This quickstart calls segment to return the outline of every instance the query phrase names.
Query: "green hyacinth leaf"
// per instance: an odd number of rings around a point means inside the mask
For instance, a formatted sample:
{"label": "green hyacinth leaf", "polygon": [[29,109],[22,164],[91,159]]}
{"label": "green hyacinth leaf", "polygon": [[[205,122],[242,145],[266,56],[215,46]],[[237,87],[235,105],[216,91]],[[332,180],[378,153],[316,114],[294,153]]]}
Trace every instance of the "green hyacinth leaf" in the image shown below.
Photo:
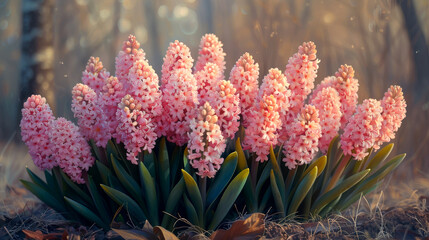
{"label": "green hyacinth leaf", "polygon": [[121,206],[124,206],[128,213],[133,217],[140,223],[144,222],[147,218],[143,211],[139,206],[134,200],[124,193],[108,186],[102,184],[100,185],[107,195],[112,199],[118,204]]}
{"label": "green hyacinth leaf", "polygon": [[63,194],[65,194],[63,190],[65,188],[60,188],[60,186],[55,177],[56,176],[51,175],[48,170],[45,170],[44,172],[46,181],[48,186],[48,188],[47,190],[53,194],[60,202],[63,197]]}
{"label": "green hyacinth leaf", "polygon": [[376,189],[382,182],[379,182],[374,185],[366,189],[364,190],[366,191],[356,193],[352,195],[345,200],[341,199],[341,201],[333,208],[339,211],[343,211],[344,210],[357,201],[358,201],[361,196],[364,196],[369,193]]}
{"label": "green hyacinth leaf", "polygon": [[270,147],[270,162],[272,166],[274,173],[275,178],[278,185],[278,189],[283,203],[286,204],[286,192],[285,194],[286,189],[282,172],[280,167],[277,161],[272,145]]}
{"label": "green hyacinth leaf", "polygon": [[203,204],[201,194],[196,182],[192,176],[184,170],[182,168],[182,172],[184,179],[186,188],[189,195],[190,199],[192,202],[198,215],[199,220],[202,224],[203,216]]}
{"label": "green hyacinth leaf", "polygon": [[333,208],[334,208],[335,205],[339,202],[342,197],[342,194],[340,194],[336,199],[331,202],[325,207],[324,207],[322,211],[320,211],[319,215],[322,217],[324,217],[331,213]]}
{"label": "green hyacinth leaf", "polygon": [[248,168],[248,167],[245,155],[241,145],[240,138],[238,137],[235,144],[235,149],[238,155],[238,166],[237,170],[240,171],[244,170],[244,169]]}
{"label": "green hyacinth leaf", "polygon": [[159,167],[159,171],[158,176],[160,183],[160,187],[163,203],[165,203],[168,197],[170,190],[170,174],[169,157],[166,142],[165,137],[163,137],[160,142],[159,153],[158,161]]}
{"label": "green hyacinth leaf", "polygon": [[33,182],[35,184],[45,189],[46,190],[50,189],[49,188],[46,182],[45,182],[33,172],[27,167],[26,166],[26,170],[30,178]]}
{"label": "green hyacinth leaf", "polygon": [[387,145],[377,152],[375,156],[371,159],[366,169],[371,169],[375,170],[379,164],[385,160],[390,154],[394,146],[394,144],[392,143]]}
{"label": "green hyacinth leaf", "polygon": [[105,230],[109,230],[110,229],[109,225],[104,222],[93,212],[83,205],[67,197],[64,197],[65,201],[77,212],[89,220],[93,222],[94,222]]}
{"label": "green hyacinth leaf", "polygon": [[[270,188],[268,188],[265,192],[259,204],[258,209],[257,211],[260,212],[266,212],[266,208],[268,201],[272,198],[270,197],[272,194],[272,189]],[[255,210],[254,212],[256,212]]]}
{"label": "green hyacinth leaf", "polygon": [[91,147],[91,150],[93,154],[94,156],[95,154],[96,160],[100,160],[102,159],[101,156],[100,151],[96,145],[95,141],[91,139],[91,140],[88,141],[89,146]]}
{"label": "green hyacinth leaf", "polygon": [[271,189],[273,194],[275,206],[276,206],[277,210],[281,215],[281,217],[285,217],[285,209],[282,197],[279,190],[273,170],[271,170],[270,173],[270,177]]}
{"label": "green hyacinth leaf", "polygon": [[150,174],[148,170],[142,162],[139,162],[139,165],[140,179],[144,194],[145,198],[147,207],[147,210],[152,221],[155,226],[159,225],[158,208],[158,203],[156,190],[155,183],[152,176]]}
{"label": "green hyacinth leaf", "polygon": [[261,191],[266,181],[269,179],[270,175],[270,171],[272,170],[272,166],[270,160],[265,166],[257,182],[255,189],[255,194],[256,196],[260,196]]}
{"label": "green hyacinth leaf", "polygon": [[301,176],[300,181],[302,181],[302,180],[313,168],[317,166],[318,168],[318,172],[317,177],[319,177],[321,175],[325,168],[327,163],[327,159],[326,155],[319,157],[317,160],[313,161],[310,165],[304,172]]}
{"label": "green hyacinth leaf", "polygon": [[191,224],[199,226],[203,228],[205,228],[204,227],[201,221],[198,216],[197,212],[194,206],[186,195],[183,195],[183,197],[187,218],[190,222]]}
{"label": "green hyacinth leaf", "polygon": [[103,198],[100,194],[94,181],[92,177],[93,176],[88,176],[88,182],[89,190],[96,208],[98,212],[100,217],[106,221],[112,219],[109,216],[108,212],[110,212],[105,203]]}
{"label": "green hyacinth leaf", "polygon": [[24,187],[27,189],[43,202],[54,209],[55,210],[60,213],[66,213],[67,211],[64,204],[63,203],[59,201],[49,192],[45,189],[34,183],[23,180],[20,180]]}
{"label": "green hyacinth leaf", "polygon": [[169,162],[171,174],[170,176],[171,184],[170,186],[172,186],[176,183],[176,179],[180,176],[178,171],[179,169],[179,165],[183,155],[182,154],[182,148],[178,146],[176,146],[173,151],[172,155],[170,159],[170,164]]}
{"label": "green hyacinth leaf", "polygon": [[109,183],[108,177],[113,174],[109,168],[104,165],[104,164],[99,161],[96,161],[96,166],[99,172],[99,174],[102,180],[103,184],[108,185]]}
{"label": "green hyacinth leaf", "polygon": [[116,158],[119,158],[119,153],[113,141],[111,140],[109,140],[106,147],[107,156],[109,157],[110,156],[113,154]]}
{"label": "green hyacinth leaf", "polygon": [[113,155],[110,155],[112,166],[115,172],[117,177],[121,183],[125,188],[133,197],[135,199],[140,203],[143,203],[142,198],[141,199],[142,193],[139,184],[135,181],[133,177],[132,178]]}
{"label": "green hyacinth leaf", "polygon": [[190,173],[192,169],[190,165],[189,161],[187,157],[188,155],[188,151],[187,146],[184,151],[183,158],[184,170],[189,173]]}
{"label": "green hyacinth leaf", "polygon": [[311,209],[312,214],[319,214],[320,211],[330,203],[340,196],[343,193],[352,187],[360,181],[369,173],[370,169],[368,169],[361,172],[357,173],[346,179],[340,183],[332,189],[319,197],[320,198],[316,199],[315,203]]}
{"label": "green hyacinth leaf", "polygon": [[394,170],[403,160],[405,158],[406,154],[401,154],[394,157],[374,173],[372,174],[368,177],[358,184],[349,196],[352,196],[360,192],[364,192],[386,176],[388,174]]}
{"label": "green hyacinth leaf", "polygon": [[174,215],[176,212],[177,207],[185,189],[185,185],[184,180],[182,177],[179,182],[173,188],[167,200],[165,211],[167,214],[164,215],[161,226],[167,227],[167,225],[172,216],[169,215]]}
{"label": "green hyacinth leaf", "polygon": [[209,190],[208,189],[207,198],[207,202],[206,200],[207,205],[211,205],[219,196],[227,185],[231,179],[235,171],[237,164],[238,155],[237,152],[233,152],[227,156],[215,178]]}
{"label": "green hyacinth leaf", "polygon": [[288,210],[288,215],[296,212],[301,203],[305,198],[307,194],[310,190],[314,183],[317,177],[318,173],[318,167],[316,166],[307,174],[306,174],[302,181],[300,181],[296,191],[295,191],[289,207]]}
{"label": "green hyacinth leaf", "polygon": [[335,160],[335,158],[338,148],[339,139],[339,135],[336,135],[331,141],[328,148],[327,155],[326,153],[327,159],[327,163],[323,174],[322,183],[323,184],[319,185],[323,187],[327,185],[326,184],[328,180],[333,174],[332,170],[333,170],[336,158]]}
{"label": "green hyacinth leaf", "polygon": [[248,168],[241,171],[230,183],[223,194],[220,200],[211,222],[207,230],[213,230],[222,222],[239,195],[243,188],[245,184],[249,174],[249,170]]}
{"label": "green hyacinth leaf", "polygon": [[148,151],[144,151],[144,164],[148,170],[150,172],[151,176],[156,176],[155,173],[155,161],[156,161],[155,157],[156,157],[154,152],[153,150],[150,154]]}
{"label": "green hyacinth leaf", "polygon": [[61,176],[64,181],[72,190],[76,192],[76,194],[89,204],[92,204],[93,202],[90,196],[85,192],[76,184],[62,171],[60,171]]}

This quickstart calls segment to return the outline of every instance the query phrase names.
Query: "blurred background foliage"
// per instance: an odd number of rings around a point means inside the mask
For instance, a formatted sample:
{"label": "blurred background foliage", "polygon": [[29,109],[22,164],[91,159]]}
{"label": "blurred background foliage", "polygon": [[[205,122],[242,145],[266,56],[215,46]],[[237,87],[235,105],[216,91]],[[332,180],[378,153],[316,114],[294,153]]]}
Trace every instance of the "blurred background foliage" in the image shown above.
{"label": "blurred background foliage", "polygon": [[74,119],[70,108],[72,87],[80,81],[81,75],[90,56],[99,56],[107,70],[114,74],[114,61],[123,41],[131,34],[135,35],[146,53],[147,59],[159,75],[162,60],[169,43],[177,39],[189,46],[196,60],[200,38],[205,33],[215,33],[223,43],[227,62],[226,77],[237,59],[245,52],[249,52],[261,66],[260,81],[272,66],[284,70],[288,59],[303,41],[315,41],[318,51],[318,57],[321,61],[316,84],[325,77],[333,75],[341,64],[353,65],[360,83],[359,102],[368,97],[380,99],[390,84],[398,84],[403,86],[408,105],[406,118],[395,140],[396,146],[393,151],[409,153],[402,166],[394,175],[397,180],[410,179],[417,175],[429,176],[424,169],[429,168],[429,110],[429,58],[428,49],[429,27],[429,1],[423,0],[251,0],[165,0],[102,0],[0,0],[0,154],[0,180],[7,183],[16,179],[5,179],[11,170],[7,162],[22,163],[21,168],[29,162],[29,156],[15,153],[28,151],[21,144],[19,131],[20,111],[22,103],[30,93],[38,93],[46,97],[56,116]]}

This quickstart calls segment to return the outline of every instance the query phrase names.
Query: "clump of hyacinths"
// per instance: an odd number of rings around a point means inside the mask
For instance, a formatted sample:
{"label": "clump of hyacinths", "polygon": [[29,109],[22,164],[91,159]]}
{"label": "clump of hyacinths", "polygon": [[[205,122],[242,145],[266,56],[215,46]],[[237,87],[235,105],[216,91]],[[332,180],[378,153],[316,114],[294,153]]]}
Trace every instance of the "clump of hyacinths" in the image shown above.
{"label": "clump of hyacinths", "polygon": [[242,55],[231,69],[229,80],[225,80],[225,55],[222,44],[214,34],[206,34],[201,40],[198,58],[195,64],[188,47],[183,42],[175,41],[167,49],[160,78],[153,69],[135,37],[130,35],[115,60],[116,73],[111,75],[104,67],[99,58],[91,57],[83,73],[82,81],[72,88],[72,108],[77,124],[63,118],[54,116],[46,100],[37,94],[29,97],[22,109],[21,131],[22,137],[36,166],[45,171],[45,181],[29,170],[30,181],[22,180],[23,185],[44,202],[67,218],[89,224],[94,223],[106,230],[115,222],[129,222],[142,226],[147,219],[151,225],[173,230],[177,218],[184,217],[192,224],[208,230],[215,230],[225,219],[233,219],[237,216],[236,209],[250,213],[273,211],[281,217],[297,216],[305,219],[312,215],[325,216],[335,211],[341,211],[381,184],[381,180],[401,163],[406,154],[399,155],[387,160],[394,144],[387,144],[395,135],[405,117],[406,105],[400,86],[390,86],[382,100],[367,99],[358,104],[358,81],[351,66],[342,65],[334,75],[325,78],[315,88],[315,81],[320,61],[317,57],[316,45],[312,42],[304,42],[289,60],[284,71],[276,68],[271,69],[260,79],[259,65],[249,53]]}

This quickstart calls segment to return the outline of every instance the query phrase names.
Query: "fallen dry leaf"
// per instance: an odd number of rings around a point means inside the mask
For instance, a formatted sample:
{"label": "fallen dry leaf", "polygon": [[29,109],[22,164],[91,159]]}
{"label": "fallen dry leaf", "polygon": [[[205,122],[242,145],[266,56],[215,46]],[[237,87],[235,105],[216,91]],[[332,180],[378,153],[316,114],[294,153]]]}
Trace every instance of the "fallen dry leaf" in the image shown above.
{"label": "fallen dry leaf", "polygon": [[58,233],[54,233],[44,234],[39,230],[35,231],[25,230],[26,229],[22,230],[28,239],[40,240],[59,239],[64,239],[64,234],[66,234],[66,232]]}
{"label": "fallen dry leaf", "polygon": [[153,228],[153,232],[157,235],[160,240],[179,240],[176,236],[176,235],[171,232],[160,226],[157,226]]}
{"label": "fallen dry leaf", "polygon": [[265,215],[261,213],[255,213],[244,220],[235,221],[232,225],[230,229],[226,230],[220,229],[214,232],[210,237],[211,240],[218,240],[227,239],[242,240],[259,239],[263,235],[265,226],[265,222],[264,221]]}

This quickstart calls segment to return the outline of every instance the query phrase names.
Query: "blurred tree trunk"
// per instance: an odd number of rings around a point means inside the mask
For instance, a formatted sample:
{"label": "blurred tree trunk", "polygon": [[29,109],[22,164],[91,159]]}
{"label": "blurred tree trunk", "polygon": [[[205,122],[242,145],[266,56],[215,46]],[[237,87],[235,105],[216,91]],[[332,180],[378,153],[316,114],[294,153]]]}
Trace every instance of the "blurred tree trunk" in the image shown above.
{"label": "blurred tree trunk", "polygon": [[[55,98],[53,90],[53,82],[54,78],[53,67],[54,54],[53,39],[53,26],[54,0],[35,0],[31,1],[22,1],[22,26],[21,49],[21,56],[20,95],[20,102],[19,109],[31,94],[39,94],[46,98],[52,108],[54,108]],[[19,119],[21,119],[19,110]]]}
{"label": "blurred tree trunk", "polygon": [[162,53],[160,45],[160,36],[158,28],[157,17],[157,11],[154,11],[159,8],[156,5],[157,1],[147,0],[145,3],[144,7],[146,18],[147,24],[148,22],[147,29],[148,27],[147,32],[149,33],[150,41],[152,48],[152,53],[153,57],[152,64],[153,68],[158,72],[162,71],[161,70],[162,62]]}
{"label": "blurred tree trunk", "polygon": [[429,52],[427,43],[423,32],[422,27],[418,19],[413,0],[396,0],[400,7],[404,17],[404,22],[407,33],[412,51],[413,61],[414,59],[415,77],[415,89],[414,100],[419,101],[425,101],[429,100]]}

